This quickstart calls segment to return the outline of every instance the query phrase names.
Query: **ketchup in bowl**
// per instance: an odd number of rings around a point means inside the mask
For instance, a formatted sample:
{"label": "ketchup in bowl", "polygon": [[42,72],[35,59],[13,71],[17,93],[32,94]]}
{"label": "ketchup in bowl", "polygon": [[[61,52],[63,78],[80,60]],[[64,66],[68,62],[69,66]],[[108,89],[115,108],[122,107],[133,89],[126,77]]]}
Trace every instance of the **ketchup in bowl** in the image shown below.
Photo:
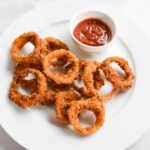
{"label": "ketchup in bowl", "polygon": [[88,18],[78,23],[74,29],[73,33],[74,37],[82,43],[87,45],[90,46],[101,46],[106,44],[110,42],[111,38],[111,31],[107,24],[106,24],[102,21],[100,19],[94,18]]}

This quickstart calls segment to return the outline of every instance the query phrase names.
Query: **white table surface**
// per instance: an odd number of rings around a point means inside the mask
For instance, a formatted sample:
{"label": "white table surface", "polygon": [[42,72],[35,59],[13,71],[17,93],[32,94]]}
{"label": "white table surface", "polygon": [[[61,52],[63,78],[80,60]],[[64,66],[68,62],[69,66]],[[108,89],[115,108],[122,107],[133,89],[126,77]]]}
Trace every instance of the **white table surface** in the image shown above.
{"label": "white table surface", "polygon": [[[132,20],[146,33],[150,40],[150,0],[90,0],[93,1],[103,3],[120,10],[121,11],[127,15]],[[5,29],[15,20],[23,14],[32,9],[47,2],[51,0],[0,0],[0,34],[2,34]],[[19,145],[10,137],[7,134],[0,126],[0,150],[26,150],[21,146]],[[131,146],[128,150],[150,150],[150,141],[149,143],[150,135],[150,128],[135,144]],[[50,1],[54,1],[56,0],[52,0]]]}

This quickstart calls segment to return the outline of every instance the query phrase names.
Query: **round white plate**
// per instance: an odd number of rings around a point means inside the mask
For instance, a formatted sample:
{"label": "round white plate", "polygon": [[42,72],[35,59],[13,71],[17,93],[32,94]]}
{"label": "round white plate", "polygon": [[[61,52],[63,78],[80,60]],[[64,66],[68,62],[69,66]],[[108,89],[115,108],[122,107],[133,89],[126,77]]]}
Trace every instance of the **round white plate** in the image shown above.
{"label": "round white plate", "polygon": [[[150,104],[149,95],[150,73],[149,65],[150,63],[149,55],[150,48],[149,41],[146,36],[142,33],[140,29],[127,18],[118,12],[108,7],[101,4],[89,3],[77,1],[76,2],[70,1],[62,1],[64,2],[53,3],[49,3],[33,10],[22,17],[9,27],[5,33],[1,36],[0,41],[0,81],[1,85],[0,94],[0,122],[2,126],[7,132],[7,133],[23,146],[28,149],[51,149],[55,150],[64,149],[79,150],[83,149],[90,150],[92,149],[97,150],[101,149],[106,150],[110,149],[117,150],[125,149],[136,141],[147,129],[150,125],[150,116],[149,118],[150,110],[149,108]],[[8,93],[10,82],[12,81],[14,64],[10,58],[10,48],[14,38],[27,31],[36,31],[41,37],[52,36],[58,38],[67,43],[70,48],[78,57],[91,60],[95,59],[101,61],[107,57],[112,56],[120,56],[126,58],[131,66],[136,77],[134,87],[130,90],[119,94],[113,99],[105,103],[106,109],[106,120],[104,126],[98,131],[90,136],[82,136],[70,128],[70,126],[66,126],[55,119],[55,109],[45,106],[34,107],[23,110],[14,103],[9,101]],[[95,9],[102,10],[110,14],[116,21],[118,31],[118,35],[112,46],[107,50],[99,54],[91,56],[78,50],[71,40],[69,30],[69,19],[77,12],[84,9]],[[105,86],[104,92],[108,89]]]}

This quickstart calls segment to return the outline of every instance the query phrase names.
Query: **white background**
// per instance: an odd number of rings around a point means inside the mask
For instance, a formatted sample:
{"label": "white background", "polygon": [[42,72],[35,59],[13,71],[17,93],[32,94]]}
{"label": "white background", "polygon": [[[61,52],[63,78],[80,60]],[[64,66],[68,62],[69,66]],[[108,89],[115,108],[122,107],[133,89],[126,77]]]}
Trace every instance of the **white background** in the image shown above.
{"label": "white background", "polygon": [[[150,0],[90,0],[97,2],[106,4],[117,9],[121,11],[126,15],[132,20],[146,33],[150,40]],[[54,0],[0,0],[0,34],[2,34],[7,27],[15,20],[23,14],[30,10],[34,8],[50,1],[56,1]],[[4,130],[0,127],[0,150],[26,150],[23,148],[11,139]],[[150,141],[149,143],[150,135],[150,130],[148,130],[135,144],[131,146],[128,150],[150,150]],[[138,36],[138,32],[137,35],[135,36]],[[61,0],[56,0],[59,1]]]}

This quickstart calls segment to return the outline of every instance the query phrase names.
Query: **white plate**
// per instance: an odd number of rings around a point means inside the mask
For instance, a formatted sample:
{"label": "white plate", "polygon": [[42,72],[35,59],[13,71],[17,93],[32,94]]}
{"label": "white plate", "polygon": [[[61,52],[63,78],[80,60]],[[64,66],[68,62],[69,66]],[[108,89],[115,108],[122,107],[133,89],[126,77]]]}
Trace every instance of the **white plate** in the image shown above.
{"label": "white plate", "polygon": [[[147,129],[150,125],[150,116],[149,118],[150,111],[149,107],[150,105],[149,94],[150,72],[149,66],[150,62],[149,55],[150,48],[149,41],[146,36],[142,33],[140,29],[127,18],[118,12],[101,4],[68,1],[64,2],[53,3],[49,3],[38,8],[28,13],[12,24],[2,36],[0,40],[0,81],[1,85],[0,96],[0,123],[10,136],[14,138],[20,144],[28,149],[51,149],[55,150],[64,149],[78,150],[82,149],[91,150],[91,149],[98,150],[100,149],[105,150],[111,149],[116,150],[125,149],[136,141]],[[66,126],[55,119],[55,110],[46,106],[31,107],[33,108],[23,110],[13,103],[8,100],[8,90],[13,74],[12,75],[14,64],[10,58],[10,48],[11,44],[16,37],[22,33],[31,30],[38,32],[42,38],[49,35],[58,38],[67,43],[73,53],[74,52],[79,58],[90,59],[95,59],[100,61],[109,56],[120,56],[126,58],[131,66],[136,76],[136,80],[133,88],[130,90],[120,94],[110,101],[105,103],[106,109],[106,121],[103,127],[98,131],[90,136],[82,136],[70,129],[70,126]],[[75,13],[84,9],[94,9],[102,10],[112,15],[116,22],[118,31],[118,35],[111,48],[101,54],[93,56],[88,55],[85,53],[78,51],[77,47],[72,43],[69,32],[69,20]]]}

